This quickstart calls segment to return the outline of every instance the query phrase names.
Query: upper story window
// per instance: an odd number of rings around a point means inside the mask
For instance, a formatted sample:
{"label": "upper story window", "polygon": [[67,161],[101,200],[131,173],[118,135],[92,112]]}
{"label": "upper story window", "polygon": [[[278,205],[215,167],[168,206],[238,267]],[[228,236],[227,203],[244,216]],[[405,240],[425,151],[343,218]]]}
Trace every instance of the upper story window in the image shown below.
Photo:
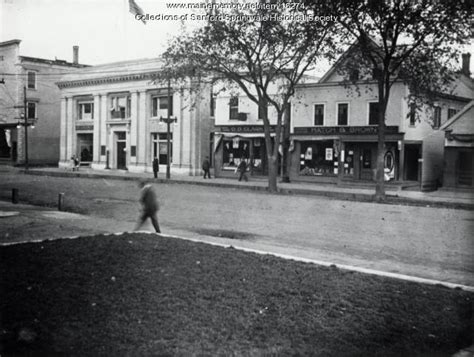
{"label": "upper story window", "polygon": [[436,106],[434,107],[433,116],[433,127],[434,129],[438,129],[441,125],[441,108],[440,106]]}
{"label": "upper story window", "polygon": [[370,102],[369,105],[369,117],[368,124],[371,125],[378,125],[379,121],[379,103],[377,102]]}
{"label": "upper story window", "polygon": [[355,69],[351,69],[349,74],[349,78],[351,82],[355,82],[359,80],[359,70]]}
{"label": "upper story window", "polygon": [[314,107],[314,125],[324,125],[324,104],[315,104]]}
{"label": "upper story window", "polygon": [[349,104],[347,103],[338,103],[337,108],[337,125],[339,125],[343,126],[348,125],[349,108]]}
{"label": "upper story window", "polygon": [[37,103],[35,102],[27,102],[27,119],[36,119],[37,117]]}
{"label": "upper story window", "polygon": [[124,119],[130,117],[131,101],[130,96],[126,95],[116,95],[110,97],[110,119]]}
{"label": "upper story window", "polygon": [[36,89],[36,72],[32,71],[28,71],[27,74],[27,88],[30,89]]}
{"label": "upper story window", "polygon": [[416,108],[415,104],[411,104],[410,106],[409,121],[409,125],[411,126],[415,126],[416,120]]}
{"label": "upper story window", "polygon": [[173,101],[171,96],[171,100],[170,101],[168,96],[154,96],[156,97],[152,97],[152,117],[158,117],[162,116],[166,117],[168,114],[168,105],[170,108],[170,116],[174,115],[173,114]]}
{"label": "upper story window", "polygon": [[78,105],[78,119],[81,120],[90,120],[94,119],[94,103],[92,102],[79,102]]}
{"label": "upper story window", "polygon": [[448,108],[448,119],[449,119],[453,116],[458,112],[458,110],[453,108]]}
{"label": "upper story window", "polygon": [[236,96],[234,96],[230,98],[229,103],[229,119],[233,119],[238,120],[239,118],[239,98]]}

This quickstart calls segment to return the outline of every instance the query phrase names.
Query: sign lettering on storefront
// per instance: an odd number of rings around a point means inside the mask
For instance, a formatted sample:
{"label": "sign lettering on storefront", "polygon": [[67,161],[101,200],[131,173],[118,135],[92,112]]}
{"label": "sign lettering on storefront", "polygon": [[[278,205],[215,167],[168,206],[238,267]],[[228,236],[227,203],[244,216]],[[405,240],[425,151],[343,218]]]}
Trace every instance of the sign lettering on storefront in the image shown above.
{"label": "sign lettering on storefront", "polygon": [[[307,134],[324,135],[374,135],[378,134],[378,126],[320,126],[316,127],[294,127],[294,134],[302,134],[309,135]],[[386,126],[385,132],[388,134],[398,133],[398,126]]]}
{"label": "sign lettering on storefront", "polygon": [[76,125],[76,130],[81,131],[92,131],[93,129],[93,125]]}
{"label": "sign lettering on storefront", "polygon": [[[229,133],[264,133],[264,130],[263,126],[253,125],[255,126],[249,125],[245,126],[216,126],[216,131],[224,132]],[[271,126],[271,131],[274,132],[275,128],[274,126]]]}

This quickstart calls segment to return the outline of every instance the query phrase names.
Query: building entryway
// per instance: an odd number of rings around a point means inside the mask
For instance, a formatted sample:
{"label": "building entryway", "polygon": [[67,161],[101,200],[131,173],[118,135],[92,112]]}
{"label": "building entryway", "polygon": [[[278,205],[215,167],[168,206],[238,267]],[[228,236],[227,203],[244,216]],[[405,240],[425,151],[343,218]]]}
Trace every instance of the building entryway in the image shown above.
{"label": "building entryway", "polygon": [[473,187],[474,183],[474,152],[471,150],[460,150],[458,153],[458,158],[456,167],[457,171],[457,185],[460,186]]}
{"label": "building entryway", "polygon": [[116,132],[116,157],[117,169],[127,170],[126,161],[126,133],[124,132]]}
{"label": "building entryway", "polygon": [[80,159],[81,163],[91,163],[93,159],[93,134],[78,134],[77,137],[77,155]]}
{"label": "building entryway", "polygon": [[421,144],[405,144],[404,149],[404,156],[405,166],[404,179],[410,181],[419,181],[420,170],[419,165],[419,160],[421,157]]}

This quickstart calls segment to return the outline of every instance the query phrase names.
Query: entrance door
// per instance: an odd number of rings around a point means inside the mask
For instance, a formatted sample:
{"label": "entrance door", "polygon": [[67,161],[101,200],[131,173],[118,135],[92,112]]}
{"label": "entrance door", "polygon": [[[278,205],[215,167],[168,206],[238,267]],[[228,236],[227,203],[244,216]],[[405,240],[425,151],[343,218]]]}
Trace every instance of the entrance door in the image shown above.
{"label": "entrance door", "polygon": [[267,159],[264,138],[254,138],[253,141],[253,150],[251,159],[253,164],[252,170],[252,174],[257,175],[268,175],[267,163]]}
{"label": "entrance door", "polygon": [[419,144],[405,144],[405,180],[415,181],[419,181],[419,164],[418,160],[420,157],[420,152],[421,152]]}
{"label": "entrance door", "polygon": [[92,162],[93,158],[93,134],[78,134],[77,137],[77,151],[76,156],[80,158],[81,163],[88,162]]}
{"label": "entrance door", "polygon": [[377,148],[375,144],[361,144],[358,154],[359,158],[359,178],[362,180],[374,180],[374,169],[376,168]]}
{"label": "entrance door", "polygon": [[344,157],[342,158],[343,164],[343,172],[344,176],[353,177],[354,177],[354,164],[355,152],[355,148],[354,144],[346,143]]}
{"label": "entrance door", "polygon": [[126,142],[117,141],[117,169],[126,169],[126,150],[125,152],[126,146]]}
{"label": "entrance door", "polygon": [[457,178],[457,184],[460,186],[468,186],[473,187],[473,178],[474,158],[473,151],[459,151],[458,155],[457,170],[458,173]]}

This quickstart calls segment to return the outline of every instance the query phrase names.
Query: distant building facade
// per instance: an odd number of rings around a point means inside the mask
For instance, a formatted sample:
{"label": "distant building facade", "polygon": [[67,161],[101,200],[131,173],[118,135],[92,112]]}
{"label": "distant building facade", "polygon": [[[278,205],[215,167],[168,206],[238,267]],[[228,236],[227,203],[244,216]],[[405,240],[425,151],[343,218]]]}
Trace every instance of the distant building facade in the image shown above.
{"label": "distant building facade", "polygon": [[445,134],[444,149],[444,168],[443,187],[450,188],[465,188],[474,189],[474,100],[470,102],[460,111],[444,124],[441,128]]}
{"label": "distant building facade", "polygon": [[[27,153],[28,163],[33,165],[56,164],[59,158],[60,91],[55,82],[65,73],[74,71],[85,66],[78,63],[78,47],[74,49],[74,59],[72,63],[61,60],[51,60],[24,56],[20,56],[20,40],[12,40],[0,43],[0,92],[0,161],[20,165],[25,163]],[[25,144],[25,114],[27,127],[27,152]]]}
{"label": "distant building facade", "polygon": [[[171,88],[171,101],[168,96],[168,87],[166,83],[155,83],[154,78],[160,72],[162,65],[159,59],[145,59],[113,63],[86,68],[62,78],[58,83],[61,93],[61,141],[59,167],[69,167],[73,155],[77,156],[83,164],[89,165],[94,169],[126,170],[132,172],[152,172],[152,164],[154,157],[158,158],[161,172],[165,171],[169,155],[171,165],[171,172],[193,175],[201,174],[201,162],[210,152],[210,135],[213,125],[213,121],[210,116],[210,87],[204,82],[190,81],[183,88]],[[167,123],[168,107],[171,112],[170,136],[171,150],[167,151]]]}
{"label": "distant building facade", "polygon": [[[290,178],[294,180],[326,182],[333,182],[357,180],[373,180],[375,176],[378,134],[378,109],[377,82],[368,78],[360,78],[361,91],[357,91],[354,85],[344,84],[344,77],[338,72],[336,64],[315,84],[302,84],[297,87],[293,107],[291,129],[292,148]],[[439,100],[433,108],[425,108],[416,115],[407,102],[409,91],[407,86],[400,81],[393,84],[386,112],[386,148],[384,153],[386,180],[407,181],[417,181],[424,190],[434,189],[441,184],[443,173],[444,133],[439,130],[440,126],[466,105],[473,96],[472,80],[464,73],[459,73],[454,94],[450,95],[440,94]]]}
{"label": "distant building facade", "polygon": [[[268,176],[268,161],[264,131],[263,116],[265,111],[270,123],[270,135],[273,141],[275,134],[275,127],[277,123],[277,112],[273,105],[269,104],[265,109],[253,101],[241,90],[237,88],[222,90],[223,84],[219,84],[213,89],[216,94],[214,99],[215,105],[213,113],[215,117],[214,146],[214,154],[215,176],[220,177],[235,177],[235,169],[244,158],[249,166],[249,174],[253,176]],[[278,89],[282,82],[270,84],[268,92],[271,97],[277,98]],[[311,80],[305,77],[304,80]]]}

